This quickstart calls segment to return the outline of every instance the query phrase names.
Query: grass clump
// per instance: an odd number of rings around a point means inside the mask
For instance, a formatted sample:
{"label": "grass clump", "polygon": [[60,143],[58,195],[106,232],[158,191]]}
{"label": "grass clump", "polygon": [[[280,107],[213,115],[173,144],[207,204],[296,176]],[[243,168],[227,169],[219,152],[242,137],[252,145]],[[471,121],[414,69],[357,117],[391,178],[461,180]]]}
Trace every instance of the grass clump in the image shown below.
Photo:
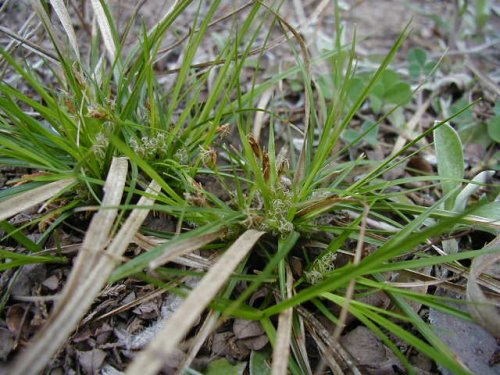
{"label": "grass clump", "polygon": [[[447,172],[464,168],[461,154],[446,152],[446,144],[436,141],[439,174],[389,179],[383,177],[421,150],[420,143],[434,133],[436,140],[451,132],[454,148],[463,147],[448,124],[459,112],[439,122],[379,162],[362,157],[349,158],[349,151],[409,101],[409,85],[388,68],[409,33],[409,28],[404,29],[377,69],[360,75],[356,65],[355,43],[345,45],[339,21],[331,48],[312,58],[300,33],[279,16],[280,3],[251,2],[230,14],[235,21],[229,21],[230,32],[209,63],[195,63],[211,30],[232,17],[219,17],[220,0],[209,4],[178,0],[153,28],[143,25],[139,39],[128,46],[136,16],[133,16],[121,31],[113,17],[112,9],[103,1],[92,2],[98,30],[92,33],[91,48],[85,55],[71,42],[73,33],[63,2],[53,1],[58,19],[69,37],[71,49],[59,40],[61,37],[50,21],[46,7],[35,7],[54,45],[54,54],[43,56],[55,79],[53,86],[48,83],[30,66],[17,61],[12,51],[2,49],[3,58],[13,73],[35,93],[32,96],[5,80],[0,84],[0,159],[3,164],[30,172],[19,178],[19,187],[0,191],[4,239],[12,238],[25,250],[22,254],[5,249],[3,268],[16,268],[29,263],[62,262],[68,258],[54,255],[38,255],[65,224],[87,232],[60,301],[46,327],[11,366],[11,373],[23,373],[27,365],[41,371],[61,347],[107,283],[118,283],[133,277],[187,298],[151,343],[132,360],[128,372],[157,373],[164,364],[158,353],[170,355],[206,309],[200,329],[192,338],[183,367],[187,371],[209,334],[231,317],[259,321],[274,350],[272,356],[273,373],[310,374],[312,366],[359,373],[354,354],[345,350],[339,340],[346,329],[348,316],[365,326],[396,355],[398,366],[413,371],[407,356],[412,347],[455,373],[469,373],[414,308],[414,303],[440,309],[461,318],[472,319],[466,314],[432,295],[396,287],[398,274],[429,267],[465,272],[467,267],[458,262],[498,251],[498,248],[436,254],[432,248],[441,239],[472,227],[497,235],[498,227],[491,215],[496,205],[490,195],[479,197],[483,204],[477,212],[472,211],[472,193],[460,194],[465,176]],[[273,110],[257,105],[267,91],[285,82],[299,81],[304,100],[302,118],[297,125]],[[158,78],[165,39],[183,14],[191,12],[193,20],[189,32],[176,44],[165,49],[181,48],[181,65],[168,72],[166,82]],[[296,65],[270,77],[259,75],[267,49],[284,40],[296,57]],[[22,210],[50,200],[54,208],[16,228],[7,221]],[[349,133],[352,123],[369,99],[380,117]],[[432,206],[417,205],[407,197],[428,188],[436,192]],[[150,211],[174,224],[173,229],[154,229],[143,222]],[[385,309],[363,302],[362,297],[382,292],[389,303]],[[22,233],[33,229],[33,223],[45,224],[39,240],[32,241]],[[251,367],[269,359],[255,348],[250,357]],[[330,74],[321,76],[321,85],[313,70],[317,64],[327,64]],[[192,291],[184,285],[185,276],[203,276]],[[266,128],[257,131],[256,115],[267,114]],[[131,241],[147,252],[128,252]],[[333,330],[325,335],[326,328],[313,314],[319,315]],[[47,331],[60,333],[50,344],[47,343]],[[442,245],[445,251],[457,246],[448,239]],[[313,339],[315,347],[306,346],[304,335]],[[407,186],[425,182],[427,186],[410,190]],[[195,260],[188,258],[194,250],[202,251]],[[324,357],[324,364],[313,358],[319,353]],[[473,181],[469,189],[488,181]],[[33,197],[26,204],[18,206],[27,196]],[[254,295],[262,296],[262,302],[255,303]]]}

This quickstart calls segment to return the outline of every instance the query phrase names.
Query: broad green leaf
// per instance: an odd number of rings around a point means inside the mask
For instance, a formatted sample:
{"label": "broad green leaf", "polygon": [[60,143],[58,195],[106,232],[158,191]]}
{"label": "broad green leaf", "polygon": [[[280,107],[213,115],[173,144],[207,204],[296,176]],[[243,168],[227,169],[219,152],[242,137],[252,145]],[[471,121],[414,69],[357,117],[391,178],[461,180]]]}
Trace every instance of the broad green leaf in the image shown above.
{"label": "broad green leaf", "polygon": [[250,375],[271,375],[271,367],[269,362],[271,357],[270,352],[263,350],[258,351],[252,351],[250,356],[250,360],[249,367]]}
{"label": "broad green leaf", "polygon": [[474,215],[477,216],[483,217],[495,221],[500,221],[500,201],[496,201],[484,205],[480,207],[474,211]]}
{"label": "broad green leaf", "polygon": [[[465,126],[474,122],[474,117],[472,111],[464,111],[459,116],[458,115],[454,121],[457,125],[457,129],[460,130],[464,126]],[[471,102],[465,98],[461,98],[454,103],[450,106],[450,112],[453,113],[471,104]]]}
{"label": "broad green leaf", "polygon": [[445,208],[450,209],[454,206],[455,200],[458,193],[458,188],[461,184],[460,180],[464,178],[464,162],[462,144],[456,131],[447,123],[446,123],[434,130],[434,141],[438,166],[438,173],[441,179],[443,194],[447,194],[454,190],[457,190],[445,201]]}
{"label": "broad green leaf", "polygon": [[415,63],[409,63],[408,69],[411,78],[418,79],[421,74],[422,69],[420,65]]}
{"label": "broad green leaf", "polygon": [[498,143],[500,143],[500,115],[497,115],[489,120],[487,123],[487,128],[488,134],[492,140],[493,140]]}
{"label": "broad green leaf", "polygon": [[383,73],[382,77],[381,82],[386,89],[386,90],[400,82],[400,77],[398,73],[392,70],[387,70]]}
{"label": "broad green leaf", "polygon": [[417,64],[421,66],[422,66],[426,63],[427,59],[427,54],[424,49],[418,48],[413,48],[409,51],[408,56],[408,62],[411,64]]}
{"label": "broad green leaf", "polygon": [[369,96],[370,100],[372,109],[375,113],[377,113],[381,112],[382,104],[383,104],[381,98],[375,95],[371,95]]}
{"label": "broad green leaf", "polygon": [[380,83],[375,84],[371,92],[370,91],[370,96],[374,96],[380,99],[382,99],[384,96],[386,89],[387,86],[382,82],[378,82]]}
{"label": "broad green leaf", "polygon": [[387,89],[384,95],[384,99],[388,102],[394,104],[400,104],[404,105],[410,100],[412,93],[411,87],[408,83],[404,82],[400,82]]}
{"label": "broad green leaf", "polygon": [[[361,127],[360,131],[348,128],[343,131],[342,135],[342,139],[348,143],[357,143],[356,140],[359,142],[364,141],[372,145],[376,145],[378,142],[378,138],[377,140],[378,134],[379,126],[374,123],[375,122],[369,121],[365,121]],[[361,139],[357,139],[362,136],[363,135]]]}
{"label": "broad green leaf", "polygon": [[376,145],[378,142],[378,138],[379,126],[377,125],[372,121],[365,121],[361,127],[362,133],[367,132],[364,136],[363,140],[372,145]]}
{"label": "broad green leaf", "polygon": [[491,137],[488,133],[488,129],[487,124],[474,122],[460,127],[459,134],[463,144],[477,144],[481,145],[486,148],[491,145],[492,141]]}
{"label": "broad green leaf", "polygon": [[[209,364],[205,375],[240,375],[242,374],[246,364],[239,363],[233,366],[229,363],[227,359],[223,358],[214,361]],[[241,368],[243,364],[243,370]]]}
{"label": "broad green leaf", "polygon": [[356,77],[352,79],[351,79],[349,83],[348,94],[350,101],[354,101],[360,96],[363,91],[364,87],[363,81],[360,77]]}
{"label": "broad green leaf", "polygon": [[429,75],[435,68],[438,63],[434,61],[428,61],[423,67],[423,72],[425,75]]}
{"label": "broad green leaf", "polygon": [[358,132],[352,129],[345,129],[342,135],[343,140],[348,143],[352,143],[358,138],[359,134]]}

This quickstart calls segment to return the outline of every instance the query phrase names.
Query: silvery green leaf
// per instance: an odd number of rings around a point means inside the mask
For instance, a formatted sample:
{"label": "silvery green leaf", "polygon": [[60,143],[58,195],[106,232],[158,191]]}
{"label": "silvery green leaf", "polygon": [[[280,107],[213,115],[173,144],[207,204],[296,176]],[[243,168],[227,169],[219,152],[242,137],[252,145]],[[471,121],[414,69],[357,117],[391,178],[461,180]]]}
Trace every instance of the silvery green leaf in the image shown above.
{"label": "silvery green leaf", "polygon": [[[443,194],[447,194],[457,189],[461,184],[461,180],[464,176],[464,161],[462,144],[458,134],[449,124],[446,123],[434,130],[434,143],[436,152],[438,167],[438,173],[441,179]],[[454,207],[456,198],[458,194],[458,190],[451,194],[445,203],[445,209],[451,209]]]}

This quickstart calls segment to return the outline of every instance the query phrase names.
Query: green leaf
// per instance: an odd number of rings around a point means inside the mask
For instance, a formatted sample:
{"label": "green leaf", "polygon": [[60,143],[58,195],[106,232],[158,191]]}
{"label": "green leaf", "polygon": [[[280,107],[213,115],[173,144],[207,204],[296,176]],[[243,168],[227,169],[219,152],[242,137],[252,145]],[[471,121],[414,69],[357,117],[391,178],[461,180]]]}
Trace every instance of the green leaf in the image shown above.
{"label": "green leaf", "polygon": [[[322,75],[318,77],[316,81],[318,85],[318,87],[322,94],[325,98],[330,100],[333,98],[332,87],[328,77],[324,75]],[[361,92],[362,88],[361,87],[359,91],[355,93],[355,95],[359,94]],[[295,90],[298,91],[300,90]]]}
{"label": "green leaf", "polygon": [[385,101],[394,104],[399,104],[404,105],[410,100],[412,92],[411,88],[409,84],[405,82],[399,82],[386,90],[384,97]]}
{"label": "green leaf", "polygon": [[500,143],[500,115],[497,115],[489,120],[487,123],[487,128],[488,134],[492,140],[493,140],[498,143]]}
{"label": "green leaf", "polygon": [[408,83],[402,82],[398,73],[392,70],[385,70],[383,73],[379,82],[374,85],[370,93],[370,99],[373,111],[376,112],[380,112],[383,103],[401,104],[405,104],[410,100],[412,92],[411,87]]}
{"label": "green leaf", "polygon": [[410,77],[414,79],[418,79],[420,76],[422,72],[422,68],[419,64],[413,63],[409,63],[409,71]]}
{"label": "green leaf", "polygon": [[[3,249],[0,249],[0,271],[4,271],[8,269],[14,268],[30,264],[45,263],[60,263],[64,264],[68,261],[65,257],[45,256],[38,256],[21,254],[11,251]],[[9,260],[7,261],[2,261],[3,260]]]}
{"label": "green leaf", "polygon": [[252,351],[250,356],[250,360],[249,367],[250,375],[271,375],[271,367],[269,361],[271,356],[269,351],[261,350],[259,351]]}
{"label": "green leaf", "polygon": [[350,101],[354,101],[360,96],[363,91],[364,87],[363,80],[358,77],[354,77],[349,83],[348,94]]}
{"label": "green leaf", "polygon": [[472,143],[481,145],[485,148],[491,145],[492,139],[488,133],[487,124],[483,123],[473,122],[466,125],[459,126],[459,134],[463,144],[470,144]]}
{"label": "green leaf", "polygon": [[437,63],[433,61],[428,61],[423,67],[423,72],[425,75],[429,75],[435,68],[438,63]]}
{"label": "green leaf", "polygon": [[[475,122],[474,117],[472,111],[468,110],[469,111],[464,111],[454,119],[454,123],[457,124],[457,129],[461,131],[462,127]],[[450,110],[451,114],[457,112],[461,109],[471,104],[471,102],[465,98],[461,98],[451,105]]]}
{"label": "green leaf", "polygon": [[376,145],[378,142],[378,136],[379,126],[377,125],[372,121],[365,121],[361,127],[361,133],[363,133],[367,132],[362,139],[371,145]]}
{"label": "green leaf", "polygon": [[409,51],[408,55],[408,59],[409,71],[411,78],[418,79],[422,75],[426,75],[430,73],[435,65],[435,63],[431,61],[427,61],[427,55],[426,51],[420,48],[414,48]]}
{"label": "green leaf", "polygon": [[391,87],[399,83],[400,81],[400,77],[398,73],[392,70],[387,69],[384,73],[383,73],[381,81],[386,90]]}
{"label": "green leaf", "polygon": [[413,48],[409,51],[408,56],[408,62],[411,64],[416,64],[423,67],[427,60],[427,54],[424,49],[418,48]]}
{"label": "green leaf", "polygon": [[345,142],[351,144],[349,143],[353,143],[359,136],[359,134],[357,131],[348,128],[347,130],[346,128],[342,134],[342,137]]}
{"label": "green leaf", "polygon": [[205,375],[240,375],[243,371],[246,366],[246,363],[239,363],[234,366],[229,363],[227,359],[222,358],[214,361],[209,364]]}
{"label": "green leaf", "polygon": [[447,194],[456,189],[457,191],[449,196],[445,203],[445,209],[451,209],[454,205],[455,200],[458,193],[458,189],[464,176],[464,163],[462,143],[456,131],[447,123],[446,123],[434,130],[434,140],[438,166],[438,173],[441,179],[443,194]]}
{"label": "green leaf", "polygon": [[7,220],[0,222],[0,229],[4,230],[11,237],[15,240],[21,245],[31,252],[38,252],[43,249],[38,244],[34,242],[28,237],[24,235],[22,231],[11,224]]}
{"label": "green leaf", "polygon": [[481,206],[474,211],[474,215],[477,216],[483,217],[495,221],[499,221],[500,219],[500,201],[496,201]]}
{"label": "green leaf", "polygon": [[371,92],[370,91],[370,96],[375,96],[378,98],[382,99],[384,96],[386,90],[386,86],[381,82],[375,84]]}
{"label": "green leaf", "polygon": [[369,96],[372,108],[375,113],[377,113],[381,111],[382,103],[383,105],[381,98],[375,95],[371,95]]}

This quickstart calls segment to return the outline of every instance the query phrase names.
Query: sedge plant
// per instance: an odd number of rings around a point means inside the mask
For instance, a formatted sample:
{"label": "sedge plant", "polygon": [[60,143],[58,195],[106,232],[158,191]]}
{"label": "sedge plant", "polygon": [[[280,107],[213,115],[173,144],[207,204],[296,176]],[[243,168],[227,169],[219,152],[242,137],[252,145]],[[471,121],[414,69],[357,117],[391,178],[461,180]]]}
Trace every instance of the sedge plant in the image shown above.
{"label": "sedge plant", "polygon": [[[250,356],[250,370],[271,361],[273,373],[309,374],[317,364],[309,354],[318,350],[332,371],[361,373],[353,357],[340,343],[348,313],[369,329],[393,352],[407,372],[414,372],[406,354],[396,342],[400,340],[457,374],[470,373],[414,309],[415,303],[471,320],[469,315],[434,296],[411,291],[390,282],[396,273],[436,267],[467,271],[459,261],[499,251],[495,248],[444,254],[435,253],[429,241],[472,226],[496,235],[499,227],[489,220],[495,204],[485,200],[478,216],[466,205],[457,213],[450,201],[455,202],[464,177],[445,175],[408,177],[387,181],[382,176],[420,150],[419,141],[451,122],[453,115],[406,144],[400,152],[381,161],[345,158],[347,152],[377,125],[376,121],[349,144],[343,144],[343,136],[388,68],[410,30],[404,29],[387,55],[360,88],[357,76],[355,42],[344,44],[339,12],[332,49],[311,57],[299,31],[279,16],[280,3],[249,2],[226,17],[217,18],[221,2],[177,1],[154,27],[141,26],[139,39],[128,47],[135,17],[120,31],[106,1],[92,1],[97,26],[87,55],[82,54],[63,1],[50,1],[70,41],[64,44],[44,5],[34,7],[54,45],[54,52],[42,56],[57,80],[49,86],[29,64],[20,63],[11,51],[2,49],[2,56],[19,82],[24,82],[37,94],[31,97],[13,83],[0,83],[0,159],[2,164],[30,171],[18,179],[18,186],[0,191],[1,220],[5,238],[16,241],[23,252],[2,249],[2,270],[32,263],[69,261],[44,250],[45,243],[59,228],[76,219],[88,226],[83,243],[62,298],[47,326],[11,364],[10,373],[20,374],[29,369],[42,370],[71,333],[105,285],[132,277],[187,298],[148,346],[131,361],[126,373],[157,373],[163,364],[158,352],[169,355],[192,328],[197,316],[202,314],[201,328],[191,341],[184,371],[194,373],[190,363],[211,332],[225,320],[236,317],[260,322],[274,350],[271,357],[255,350]],[[301,81],[305,106],[302,127],[290,123],[281,113],[256,107],[264,92],[296,76]],[[177,45],[182,47],[182,63],[162,78],[156,69],[165,48],[164,40],[187,9],[193,9],[193,24]],[[270,77],[259,76],[266,51],[280,42],[290,48],[297,64]],[[230,19],[228,26],[232,31],[210,63],[194,64],[198,53],[211,34],[211,28]],[[445,194],[428,208],[413,203],[405,196],[412,191],[404,186],[420,181]],[[51,208],[18,228],[7,220],[22,210],[50,200]],[[175,231],[155,230],[143,224],[149,210],[175,221]],[[327,79],[333,93],[327,97],[319,91],[313,67],[326,61],[331,70]],[[384,310],[357,299],[381,291],[390,299],[390,307]],[[262,137],[252,129],[256,113],[266,113],[270,121]],[[133,257],[122,258],[132,241],[147,251]],[[36,225],[44,224],[40,240],[32,241],[24,234]],[[197,258],[186,264],[186,257],[196,250],[216,257]],[[335,329],[324,335],[325,327],[313,316],[321,314]],[[201,278],[193,290],[183,284],[184,276]],[[263,303],[250,303],[255,292],[264,293]],[[61,333],[48,345],[47,331]],[[312,338],[315,348],[306,347],[305,336]],[[253,77],[243,82],[250,65]],[[300,138],[300,149],[295,149],[294,139]],[[184,268],[174,265],[183,259]]]}

